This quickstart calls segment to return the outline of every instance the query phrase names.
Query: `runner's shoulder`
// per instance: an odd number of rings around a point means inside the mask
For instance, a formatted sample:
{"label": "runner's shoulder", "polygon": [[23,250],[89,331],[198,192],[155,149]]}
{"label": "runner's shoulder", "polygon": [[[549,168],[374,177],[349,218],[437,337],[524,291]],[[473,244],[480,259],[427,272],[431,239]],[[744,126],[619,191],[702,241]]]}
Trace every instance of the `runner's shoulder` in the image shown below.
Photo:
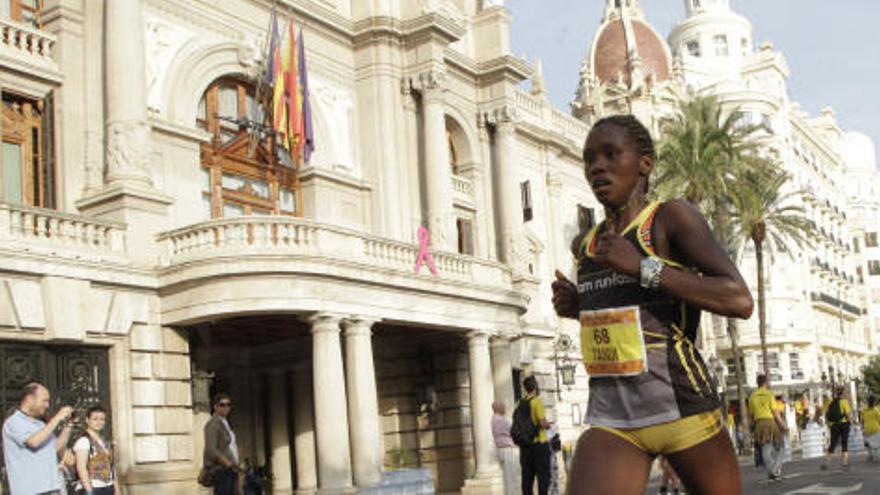
{"label": "runner's shoulder", "polygon": [[655,215],[655,223],[667,232],[671,233],[682,234],[707,225],[707,220],[699,209],[685,199],[677,198],[660,204]]}

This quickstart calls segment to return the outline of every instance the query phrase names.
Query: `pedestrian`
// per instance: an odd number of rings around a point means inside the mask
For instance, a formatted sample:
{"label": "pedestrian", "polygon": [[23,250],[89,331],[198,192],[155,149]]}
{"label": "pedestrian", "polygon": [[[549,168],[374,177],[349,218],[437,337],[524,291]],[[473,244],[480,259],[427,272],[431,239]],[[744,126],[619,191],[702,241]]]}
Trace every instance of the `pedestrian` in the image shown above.
{"label": "pedestrian", "polygon": [[111,442],[103,437],[103,432],[106,422],[106,410],[100,406],[93,406],[87,410],[85,417],[85,432],[75,441],[72,449],[76,457],[76,471],[78,478],[76,489],[77,495],[112,495],[120,493],[115,471],[114,456]]}
{"label": "pedestrian", "polygon": [[585,179],[605,211],[605,220],[572,242],[571,249],[577,263],[576,284],[557,270],[552,285],[554,308],[559,316],[580,321],[583,360],[590,376],[587,421],[592,426],[579,438],[568,480],[568,493],[581,495],[613,493],[644,493],[654,456],[666,455],[690,492],[726,494],[741,493],[739,467],[729,435],[725,434],[720,402],[711,375],[695,344],[702,309],[724,316],[746,318],[751,315],[753,303],[747,284],[697,208],[682,198],[664,202],[650,201],[649,178],[655,165],[656,153],[650,131],[632,115],[613,115],[596,121],[587,138],[583,153]]}
{"label": "pedestrian", "polygon": [[[11,495],[59,494],[63,488],[58,463],[70,436],[72,423],[69,419],[73,411],[73,407],[67,406],[61,407],[47,423],[42,420],[49,406],[50,396],[49,390],[38,382],[30,382],[23,387],[18,408],[3,423],[3,449]],[[59,426],[63,427],[57,437],[54,432]]]}
{"label": "pedestrian", "polygon": [[877,404],[876,397],[872,395],[868,397],[867,405],[862,410],[861,415],[864,433],[864,439],[868,451],[870,461],[880,461],[880,408]]}
{"label": "pedestrian", "polygon": [[497,401],[492,404],[494,413],[492,418],[491,425],[499,461],[502,469],[505,491],[505,495],[515,495],[521,491],[521,477],[519,459],[519,452],[511,436],[512,423],[506,416],[506,407],[504,403]]}
{"label": "pedestrian", "polygon": [[202,475],[200,473],[200,483],[213,487],[213,495],[233,495],[239,491],[238,487],[241,477],[239,451],[236,440],[236,436],[229,423],[228,416],[232,408],[232,401],[229,395],[222,393],[217,393],[213,400],[213,416],[206,424],[204,428],[205,445],[204,449]]}
{"label": "pedestrian", "polygon": [[827,470],[838,443],[840,443],[842,460],[841,467],[845,470],[849,468],[848,459],[848,441],[850,429],[852,409],[848,401],[844,396],[844,387],[838,386],[834,392],[834,398],[828,403],[828,407],[825,411],[825,418],[830,430],[830,440],[829,447],[826,453],[825,460],[820,469]]}
{"label": "pedestrian", "polygon": [[523,382],[525,396],[520,400],[514,413],[513,423],[511,429],[511,436],[516,444],[520,447],[520,461],[522,480],[522,495],[533,495],[534,485],[537,478],[539,495],[548,495],[550,484],[550,447],[548,442],[547,429],[551,426],[546,418],[544,405],[539,395],[540,391],[535,376],[528,376]]}
{"label": "pedestrian", "polygon": [[783,464],[783,433],[787,431],[787,426],[784,422],[776,405],[775,397],[770,390],[770,384],[766,375],[760,374],[757,378],[758,388],[749,396],[749,411],[754,427],[755,444],[760,448],[764,467],[770,480],[776,480],[780,478]]}

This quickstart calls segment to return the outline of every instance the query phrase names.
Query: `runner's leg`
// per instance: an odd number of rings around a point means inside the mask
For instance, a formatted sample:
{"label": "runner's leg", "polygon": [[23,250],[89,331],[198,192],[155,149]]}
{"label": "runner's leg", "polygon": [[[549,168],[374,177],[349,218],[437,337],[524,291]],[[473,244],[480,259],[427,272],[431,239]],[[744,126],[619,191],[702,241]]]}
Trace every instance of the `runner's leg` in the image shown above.
{"label": "runner's leg", "polygon": [[581,435],[576,447],[568,480],[566,495],[603,495],[607,494],[624,495],[643,495],[654,457],[644,452],[631,443],[607,431],[593,428]]}
{"label": "runner's leg", "polygon": [[708,440],[688,449],[666,456],[688,493],[720,495],[741,495],[742,489],[738,463],[729,437],[723,431]]}

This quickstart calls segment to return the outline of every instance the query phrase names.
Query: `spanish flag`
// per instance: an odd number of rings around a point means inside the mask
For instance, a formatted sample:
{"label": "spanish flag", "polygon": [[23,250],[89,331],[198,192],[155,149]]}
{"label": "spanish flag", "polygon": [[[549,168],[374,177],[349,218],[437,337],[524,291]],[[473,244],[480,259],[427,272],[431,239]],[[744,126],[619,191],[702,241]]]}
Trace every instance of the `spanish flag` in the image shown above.
{"label": "spanish flag", "polygon": [[289,149],[287,111],[287,104],[285,91],[286,87],[286,76],[285,67],[289,66],[289,52],[283,42],[274,44],[273,63],[273,74],[272,78],[274,82],[272,103],[273,125],[277,140],[285,149]]}

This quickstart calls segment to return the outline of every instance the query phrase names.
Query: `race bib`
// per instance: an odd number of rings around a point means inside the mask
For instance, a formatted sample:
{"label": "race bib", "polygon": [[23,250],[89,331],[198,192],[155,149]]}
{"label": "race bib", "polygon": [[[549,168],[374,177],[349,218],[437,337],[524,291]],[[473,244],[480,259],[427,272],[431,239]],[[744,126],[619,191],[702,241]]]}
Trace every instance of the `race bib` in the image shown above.
{"label": "race bib", "polygon": [[637,375],[648,371],[645,346],[638,306],[592,311],[584,311],[580,312],[581,332],[581,348],[587,372],[592,376],[628,376]]}

